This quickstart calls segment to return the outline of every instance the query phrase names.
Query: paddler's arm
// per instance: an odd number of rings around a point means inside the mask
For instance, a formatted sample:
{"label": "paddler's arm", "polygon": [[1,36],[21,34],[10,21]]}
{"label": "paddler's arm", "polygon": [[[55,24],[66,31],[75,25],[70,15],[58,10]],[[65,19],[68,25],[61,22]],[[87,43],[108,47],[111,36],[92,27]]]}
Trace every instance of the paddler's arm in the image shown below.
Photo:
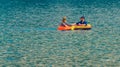
{"label": "paddler's arm", "polygon": [[67,23],[63,23],[63,24],[65,27],[69,27]]}
{"label": "paddler's arm", "polygon": [[75,21],[73,24],[70,25],[76,25]]}
{"label": "paddler's arm", "polygon": [[70,27],[67,25],[65,25],[65,27]]}

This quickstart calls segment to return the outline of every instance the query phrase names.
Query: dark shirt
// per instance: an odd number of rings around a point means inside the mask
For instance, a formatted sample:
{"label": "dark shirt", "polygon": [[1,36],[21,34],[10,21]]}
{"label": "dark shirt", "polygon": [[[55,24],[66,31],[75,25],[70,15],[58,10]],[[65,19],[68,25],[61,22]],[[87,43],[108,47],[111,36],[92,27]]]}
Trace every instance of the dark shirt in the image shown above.
{"label": "dark shirt", "polygon": [[66,25],[69,26],[71,26],[69,24],[65,23],[61,23],[60,25],[65,27]]}
{"label": "dark shirt", "polygon": [[76,25],[83,24],[87,25],[87,22],[85,20],[84,22],[80,21],[81,22],[77,22]]}

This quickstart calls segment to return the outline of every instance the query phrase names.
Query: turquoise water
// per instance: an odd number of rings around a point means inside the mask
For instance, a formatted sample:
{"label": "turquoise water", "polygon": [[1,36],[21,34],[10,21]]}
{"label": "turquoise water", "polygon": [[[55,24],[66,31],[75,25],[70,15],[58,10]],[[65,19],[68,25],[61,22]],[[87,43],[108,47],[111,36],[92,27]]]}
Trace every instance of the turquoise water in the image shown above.
{"label": "turquoise water", "polygon": [[[5,0],[1,0],[0,3],[0,67],[119,67],[120,65],[120,13],[120,1],[118,0],[65,0]],[[71,23],[79,21],[79,17],[84,15],[86,17],[86,21],[87,21],[94,27],[90,30],[86,30],[88,31],[83,30],[71,31],[57,31],[57,27],[61,21],[61,20],[63,16],[67,16],[68,22],[69,23]]]}

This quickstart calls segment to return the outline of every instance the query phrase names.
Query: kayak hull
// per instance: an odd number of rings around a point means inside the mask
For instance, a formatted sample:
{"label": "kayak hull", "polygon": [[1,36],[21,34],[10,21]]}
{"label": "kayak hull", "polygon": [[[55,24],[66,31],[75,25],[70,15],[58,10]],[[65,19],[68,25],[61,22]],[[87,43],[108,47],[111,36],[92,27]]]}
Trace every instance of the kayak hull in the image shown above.
{"label": "kayak hull", "polygon": [[89,24],[85,25],[86,24],[82,24],[80,25],[74,25],[65,27],[63,26],[58,26],[58,30],[64,31],[71,30],[89,30],[93,27]]}

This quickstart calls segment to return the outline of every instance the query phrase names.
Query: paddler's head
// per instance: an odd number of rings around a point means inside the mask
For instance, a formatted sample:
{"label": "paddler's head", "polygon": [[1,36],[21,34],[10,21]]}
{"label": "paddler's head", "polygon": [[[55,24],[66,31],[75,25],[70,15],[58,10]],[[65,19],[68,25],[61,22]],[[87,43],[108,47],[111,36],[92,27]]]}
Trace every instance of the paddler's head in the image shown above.
{"label": "paddler's head", "polygon": [[67,22],[67,19],[66,21],[67,17],[65,15],[62,20],[63,23]]}
{"label": "paddler's head", "polygon": [[81,17],[80,18],[81,21],[85,21],[85,17],[83,16]]}

